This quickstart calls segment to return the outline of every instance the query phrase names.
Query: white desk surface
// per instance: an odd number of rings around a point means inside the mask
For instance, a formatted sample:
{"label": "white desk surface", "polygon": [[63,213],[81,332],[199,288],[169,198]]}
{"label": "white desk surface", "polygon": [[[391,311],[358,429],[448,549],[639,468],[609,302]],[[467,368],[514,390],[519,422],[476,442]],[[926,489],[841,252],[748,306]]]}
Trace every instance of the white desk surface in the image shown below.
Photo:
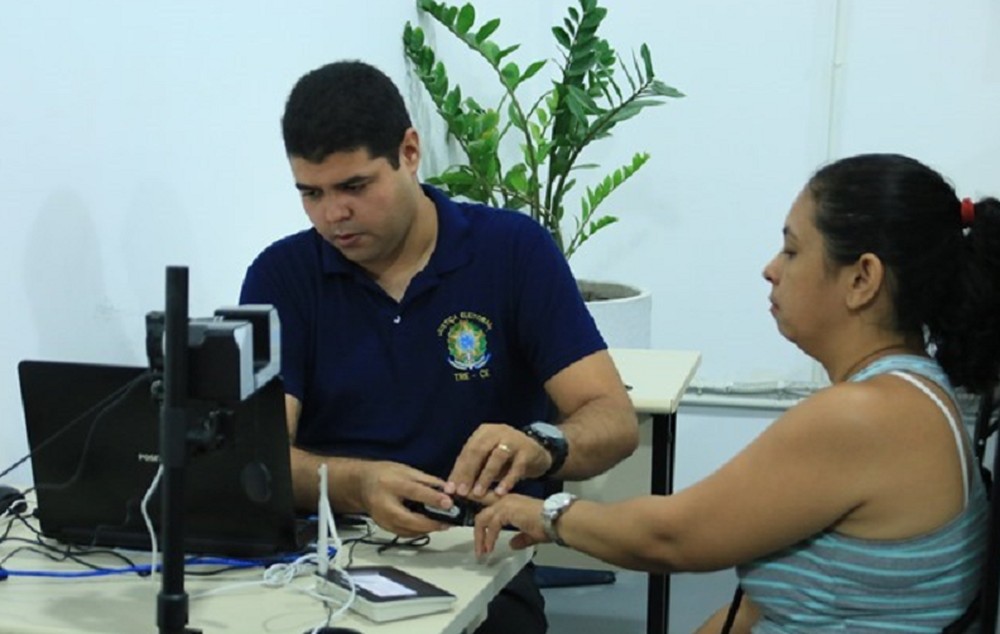
{"label": "white desk surface", "polygon": [[[156,599],[161,581],[128,574],[78,579],[59,579],[11,576],[0,584],[0,634],[65,634],[72,633],[131,634],[156,633]],[[487,561],[477,561],[473,552],[471,528],[456,528],[432,535],[430,544],[418,550],[391,550],[380,555],[374,546],[358,543],[354,552],[353,564],[392,564],[455,594],[458,600],[450,611],[393,622],[378,624],[352,613],[333,624],[352,627],[365,634],[459,634],[483,615],[489,602],[531,557],[531,551],[510,551],[502,538],[495,553]],[[244,634],[303,634],[322,622],[327,612],[319,601],[288,588],[267,588],[257,584],[197,599],[197,593],[261,579],[262,568],[245,571],[235,571],[211,577],[185,576],[185,589],[189,596],[189,626],[207,634],[230,632]],[[9,570],[81,570],[77,564],[54,564],[41,555],[20,551],[4,564]],[[87,556],[87,561],[110,567],[122,565],[120,561],[107,556]],[[0,543],[0,559],[23,543]],[[292,583],[295,588],[312,588],[312,579],[303,576]],[[148,553],[136,553],[135,563],[148,563]],[[7,519],[0,521],[0,533],[7,528]],[[23,527],[12,532],[23,536]]]}
{"label": "white desk surface", "polygon": [[610,352],[624,383],[630,387],[629,393],[636,411],[642,414],[668,414],[675,413],[683,394],[693,377],[701,361],[701,353],[693,351],[611,348]]}

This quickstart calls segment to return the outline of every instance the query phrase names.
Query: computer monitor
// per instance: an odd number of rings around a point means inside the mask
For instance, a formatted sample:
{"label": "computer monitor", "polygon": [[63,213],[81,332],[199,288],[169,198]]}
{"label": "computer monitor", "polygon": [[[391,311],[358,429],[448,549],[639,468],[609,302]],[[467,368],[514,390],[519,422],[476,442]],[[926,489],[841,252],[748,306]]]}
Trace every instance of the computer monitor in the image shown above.
{"label": "computer monitor", "polygon": [[[18,368],[38,504],[37,514],[43,535],[71,544],[142,549],[150,549],[151,543],[139,506],[159,467],[159,403],[152,393],[156,377],[143,367],[26,360]],[[311,537],[306,523],[296,518],[293,504],[283,387],[279,379],[273,379],[246,400],[213,415],[221,435],[218,446],[198,451],[188,459],[185,471],[185,552],[237,556],[261,556],[303,549]],[[191,427],[196,430],[208,423],[209,408],[204,404],[192,403]],[[154,495],[147,506],[159,536],[160,496]]]}

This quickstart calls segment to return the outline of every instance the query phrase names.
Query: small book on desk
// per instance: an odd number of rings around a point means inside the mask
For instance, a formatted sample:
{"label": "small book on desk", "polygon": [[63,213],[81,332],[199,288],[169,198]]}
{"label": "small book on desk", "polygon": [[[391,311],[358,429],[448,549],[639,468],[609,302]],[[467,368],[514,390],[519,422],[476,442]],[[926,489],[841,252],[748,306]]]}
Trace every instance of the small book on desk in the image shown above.
{"label": "small book on desk", "polygon": [[[350,609],[375,622],[384,622],[449,610],[456,600],[455,595],[393,566],[357,566],[346,570],[356,585],[356,596]],[[326,575],[327,582],[320,585],[320,592],[342,602],[350,597],[350,589],[342,571],[330,569]]]}

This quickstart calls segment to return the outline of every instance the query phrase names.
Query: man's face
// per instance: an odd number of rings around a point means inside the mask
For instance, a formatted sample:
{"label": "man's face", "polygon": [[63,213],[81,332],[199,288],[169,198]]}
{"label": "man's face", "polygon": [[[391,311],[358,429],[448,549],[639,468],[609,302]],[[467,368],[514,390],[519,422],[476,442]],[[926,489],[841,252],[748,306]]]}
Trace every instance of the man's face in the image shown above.
{"label": "man's face", "polygon": [[395,170],[386,158],[372,158],[366,148],[334,153],[317,163],[298,157],[289,157],[296,188],[300,191],[305,211],[315,229],[349,260],[376,274],[383,272],[393,264],[406,243],[417,211],[419,198],[423,196],[416,177],[416,169],[419,162],[419,146],[415,132],[410,129],[400,147],[400,166]]}

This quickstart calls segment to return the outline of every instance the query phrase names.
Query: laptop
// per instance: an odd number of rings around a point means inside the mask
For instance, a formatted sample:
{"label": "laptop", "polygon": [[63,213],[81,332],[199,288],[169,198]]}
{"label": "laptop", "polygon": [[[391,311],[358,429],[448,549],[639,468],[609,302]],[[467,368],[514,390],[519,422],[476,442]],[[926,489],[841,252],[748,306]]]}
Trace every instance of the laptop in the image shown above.
{"label": "laptop", "polygon": [[[37,496],[37,514],[42,535],[68,544],[150,550],[152,544],[139,506],[159,467],[159,403],[153,396],[153,377],[147,368],[79,363],[26,360],[17,365]],[[209,419],[209,408],[200,405],[191,419],[193,429],[215,424],[222,441],[189,454],[184,473],[185,553],[257,557],[301,551],[315,538],[316,525],[296,516],[294,512],[283,389],[280,379],[273,379],[243,402]],[[159,540],[160,500],[159,487],[147,506]]]}

